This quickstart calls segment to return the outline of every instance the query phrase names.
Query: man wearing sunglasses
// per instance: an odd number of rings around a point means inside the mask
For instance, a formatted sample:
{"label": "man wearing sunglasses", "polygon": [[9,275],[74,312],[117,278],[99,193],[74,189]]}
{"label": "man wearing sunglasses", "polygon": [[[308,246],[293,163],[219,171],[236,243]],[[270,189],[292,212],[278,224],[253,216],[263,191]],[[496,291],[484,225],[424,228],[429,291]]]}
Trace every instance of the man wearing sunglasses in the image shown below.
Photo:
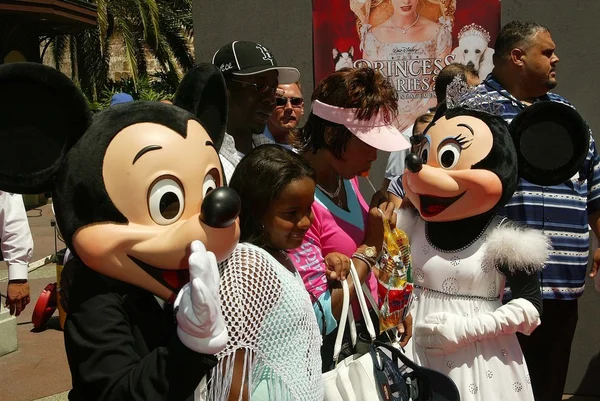
{"label": "man wearing sunglasses", "polygon": [[282,146],[292,150],[290,142],[291,138],[291,133],[297,126],[304,113],[304,101],[302,95],[300,82],[296,82],[291,84],[280,84],[278,87],[278,92],[276,96],[276,107],[267,123],[264,133],[265,137]]}
{"label": "man wearing sunglasses", "polygon": [[228,103],[228,114],[227,131],[219,152],[226,179],[229,180],[241,158],[254,147],[266,143],[274,143],[262,135],[268,120],[275,109],[278,84],[289,84],[299,81],[300,73],[296,68],[279,66],[270,50],[258,43],[243,41],[234,41],[222,47],[214,54],[212,61],[222,72],[226,82],[229,96]]}

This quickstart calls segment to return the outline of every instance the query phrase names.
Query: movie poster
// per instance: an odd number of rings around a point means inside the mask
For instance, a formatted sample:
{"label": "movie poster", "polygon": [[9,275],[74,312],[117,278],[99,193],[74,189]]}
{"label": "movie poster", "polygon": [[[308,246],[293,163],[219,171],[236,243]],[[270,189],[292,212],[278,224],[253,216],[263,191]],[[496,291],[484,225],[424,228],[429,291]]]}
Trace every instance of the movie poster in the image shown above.
{"label": "movie poster", "polygon": [[313,0],[313,27],[315,84],[334,71],[344,67],[367,65],[382,71],[398,91],[399,99],[399,115],[398,128],[402,131],[411,126],[417,117],[437,104],[434,89],[436,76],[443,67],[453,62],[470,63],[478,73],[480,79],[484,79],[492,70],[493,45],[500,26],[500,0]]}

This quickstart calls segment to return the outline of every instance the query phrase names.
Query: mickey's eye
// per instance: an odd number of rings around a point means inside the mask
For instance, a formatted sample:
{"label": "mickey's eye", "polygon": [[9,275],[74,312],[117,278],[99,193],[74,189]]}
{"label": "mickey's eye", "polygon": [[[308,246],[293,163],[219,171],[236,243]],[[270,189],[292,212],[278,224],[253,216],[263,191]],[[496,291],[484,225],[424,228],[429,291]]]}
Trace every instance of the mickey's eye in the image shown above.
{"label": "mickey's eye", "polygon": [[419,155],[421,159],[423,164],[427,164],[428,159],[430,151],[430,145],[429,141],[424,141]]}
{"label": "mickey's eye", "polygon": [[204,178],[203,185],[203,192],[202,190],[203,199],[209,193],[220,186],[220,173],[216,168],[212,168],[207,174]]}
{"label": "mickey's eye", "polygon": [[461,152],[461,148],[458,143],[450,142],[451,143],[442,144],[438,150],[438,162],[441,167],[445,169],[451,169],[456,166],[460,158]]}
{"label": "mickey's eye", "polygon": [[217,188],[218,187],[217,180],[213,175],[215,172],[211,170],[211,172],[210,172],[205,176],[203,186],[203,197],[204,197],[213,190]]}
{"label": "mickey's eye", "polygon": [[168,225],[174,223],[181,217],[185,205],[183,188],[179,182],[172,178],[160,178],[152,186],[149,192],[148,203],[150,214],[153,220],[160,225]]}

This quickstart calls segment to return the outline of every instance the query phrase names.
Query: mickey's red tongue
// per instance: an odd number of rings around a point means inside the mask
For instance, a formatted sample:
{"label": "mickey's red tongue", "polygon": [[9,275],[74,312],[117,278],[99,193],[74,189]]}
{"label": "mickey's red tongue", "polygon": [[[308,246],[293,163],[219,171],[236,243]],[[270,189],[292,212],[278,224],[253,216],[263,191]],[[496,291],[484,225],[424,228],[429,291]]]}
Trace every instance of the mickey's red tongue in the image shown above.
{"label": "mickey's red tongue", "polygon": [[189,270],[185,269],[186,270],[164,270],[161,275],[163,279],[165,284],[167,284],[170,288],[176,292],[182,288],[186,284],[190,281]]}

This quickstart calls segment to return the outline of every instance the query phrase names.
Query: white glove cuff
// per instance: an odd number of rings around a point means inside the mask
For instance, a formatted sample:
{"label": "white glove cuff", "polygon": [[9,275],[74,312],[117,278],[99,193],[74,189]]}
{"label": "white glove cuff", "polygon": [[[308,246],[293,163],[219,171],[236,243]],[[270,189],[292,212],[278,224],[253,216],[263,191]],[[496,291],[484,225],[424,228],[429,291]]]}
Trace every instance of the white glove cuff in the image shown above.
{"label": "white glove cuff", "polygon": [[192,336],[187,333],[181,328],[178,325],[177,330],[177,334],[182,343],[188,348],[198,353],[215,355],[224,349],[228,340],[228,333],[225,327],[223,329],[220,333],[207,338],[200,338]]}

